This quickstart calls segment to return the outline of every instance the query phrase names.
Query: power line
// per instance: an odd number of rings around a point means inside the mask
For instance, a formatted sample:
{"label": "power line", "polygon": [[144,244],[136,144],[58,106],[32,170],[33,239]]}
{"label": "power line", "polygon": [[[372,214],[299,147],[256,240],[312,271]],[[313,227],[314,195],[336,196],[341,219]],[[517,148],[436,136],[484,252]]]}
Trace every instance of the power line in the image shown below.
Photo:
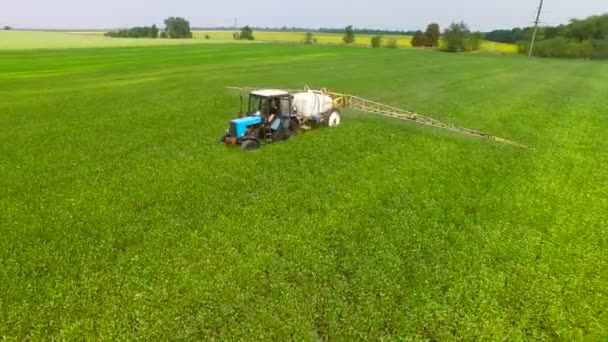
{"label": "power line", "polygon": [[536,38],[540,21],[544,0],[540,0],[540,4],[539,5],[537,14],[536,19],[534,23],[535,24],[534,29],[533,35],[531,41],[530,47],[528,55],[530,58],[533,54],[533,51]]}

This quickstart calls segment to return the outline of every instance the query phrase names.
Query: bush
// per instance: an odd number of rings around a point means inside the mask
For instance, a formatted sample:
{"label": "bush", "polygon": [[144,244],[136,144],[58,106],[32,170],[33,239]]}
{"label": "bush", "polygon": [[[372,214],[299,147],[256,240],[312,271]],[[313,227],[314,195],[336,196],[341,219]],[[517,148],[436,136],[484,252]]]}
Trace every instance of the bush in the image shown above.
{"label": "bush", "polygon": [[343,37],[343,40],[345,44],[351,44],[355,42],[355,37],[354,30],[352,25],[350,25],[345,28],[345,33]]}
{"label": "bush", "polygon": [[608,58],[608,38],[607,38],[603,40],[598,40],[592,41],[592,43],[594,50],[593,56],[590,58],[594,58],[598,59],[603,58]]}
{"label": "bush", "polygon": [[393,48],[393,49],[398,47],[398,40],[395,38],[390,38],[387,43],[386,46],[388,48]]}
{"label": "bush", "polygon": [[420,47],[425,46],[425,36],[423,32],[421,31],[417,31],[414,35],[411,41],[411,45],[414,47]]}
{"label": "bush", "polygon": [[307,32],[305,36],[304,44],[311,44],[316,43],[316,39],[314,37],[313,33],[309,32]]}
{"label": "bush", "polygon": [[162,31],[160,34],[160,38],[165,39],[169,38],[167,33],[166,31]]}
{"label": "bush", "polygon": [[248,26],[246,26],[242,28],[240,34],[239,33],[235,33],[235,39],[242,40],[248,40],[252,41],[255,40],[253,33],[253,30]]}
{"label": "bush", "polygon": [[9,26],[4,26],[3,30],[10,30],[13,29]]}
{"label": "bush", "polygon": [[205,35],[205,39],[207,40],[211,39],[210,35],[206,34],[208,35]]}
{"label": "bush", "polygon": [[483,39],[483,34],[480,32],[474,32],[468,36],[465,42],[464,49],[464,51],[476,51],[480,50]]}
{"label": "bush", "polygon": [[150,27],[146,26],[144,27],[135,27],[128,29],[124,29],[116,31],[111,31],[104,34],[104,36],[108,37],[121,38],[158,38],[158,28],[154,25]]}
{"label": "bush", "polygon": [[374,48],[378,48],[381,46],[383,37],[381,35],[377,35],[371,38],[371,46]]}
{"label": "bush", "polygon": [[[542,57],[563,58],[591,58],[596,59],[608,57],[608,53],[604,54],[601,53],[602,49],[598,44],[588,40],[580,42],[562,37],[551,39],[538,41],[535,43],[534,56]],[[529,42],[523,42],[518,45],[521,53],[527,53],[529,49]]]}

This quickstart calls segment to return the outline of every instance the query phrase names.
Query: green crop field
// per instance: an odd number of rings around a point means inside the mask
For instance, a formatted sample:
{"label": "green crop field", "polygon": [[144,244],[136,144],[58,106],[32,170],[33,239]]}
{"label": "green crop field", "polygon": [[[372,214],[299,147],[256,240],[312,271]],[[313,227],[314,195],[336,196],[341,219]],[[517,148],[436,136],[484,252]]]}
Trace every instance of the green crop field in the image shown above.
{"label": "green crop field", "polygon": [[[326,340],[608,340],[608,171],[608,63],[425,51],[268,44],[199,44],[195,45],[0,52],[0,338],[11,340]],[[346,110],[341,127],[311,132],[249,154],[216,143],[238,110],[238,96],[224,88],[230,85],[281,87],[326,87],[425,113],[452,123],[478,129],[534,146],[531,151],[380,117]]]}

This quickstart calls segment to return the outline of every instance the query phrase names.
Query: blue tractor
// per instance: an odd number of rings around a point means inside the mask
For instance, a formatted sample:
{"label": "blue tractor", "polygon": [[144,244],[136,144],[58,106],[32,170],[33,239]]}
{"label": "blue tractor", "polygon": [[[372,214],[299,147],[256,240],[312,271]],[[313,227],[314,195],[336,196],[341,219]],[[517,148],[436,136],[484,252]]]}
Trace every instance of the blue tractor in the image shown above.
{"label": "blue tractor", "polygon": [[248,151],[260,148],[262,142],[274,142],[288,139],[297,134],[300,129],[300,123],[292,105],[293,95],[286,91],[281,90],[268,89],[250,92],[249,99],[248,108],[245,114],[241,112],[240,117],[231,121],[230,126],[225,135],[220,138],[220,143],[224,143],[235,146],[240,145],[243,150]]}

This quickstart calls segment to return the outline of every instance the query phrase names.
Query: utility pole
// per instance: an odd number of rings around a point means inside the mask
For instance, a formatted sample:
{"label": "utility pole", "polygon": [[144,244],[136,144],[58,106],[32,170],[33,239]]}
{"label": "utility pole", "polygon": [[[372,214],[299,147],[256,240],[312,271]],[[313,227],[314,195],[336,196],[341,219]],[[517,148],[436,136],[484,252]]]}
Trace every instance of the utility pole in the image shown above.
{"label": "utility pole", "polygon": [[533,34],[528,55],[530,57],[532,57],[536,38],[540,21],[540,18],[543,6],[544,0],[540,0],[540,5],[539,3],[538,11],[535,22],[534,23],[535,25]]}
{"label": "utility pole", "polygon": [[238,30],[238,20],[235,16],[235,23],[234,21],[235,25],[235,29]]}

